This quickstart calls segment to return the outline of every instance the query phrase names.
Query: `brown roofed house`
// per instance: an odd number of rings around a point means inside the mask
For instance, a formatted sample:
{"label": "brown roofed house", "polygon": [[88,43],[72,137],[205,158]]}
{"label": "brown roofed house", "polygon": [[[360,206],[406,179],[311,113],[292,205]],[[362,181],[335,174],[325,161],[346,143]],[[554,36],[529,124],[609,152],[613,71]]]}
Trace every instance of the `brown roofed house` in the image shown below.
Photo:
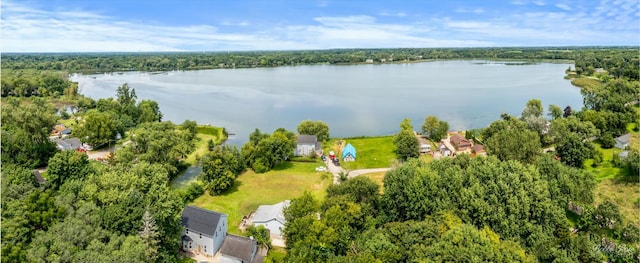
{"label": "brown roofed house", "polygon": [[470,141],[458,134],[455,134],[450,137],[450,141],[451,143],[458,151],[462,151],[467,149],[471,147],[472,145],[472,143]]}
{"label": "brown roofed house", "polygon": [[487,154],[485,150],[483,145],[479,144],[475,144],[472,148],[472,152],[477,156],[478,155],[482,155],[486,156]]}

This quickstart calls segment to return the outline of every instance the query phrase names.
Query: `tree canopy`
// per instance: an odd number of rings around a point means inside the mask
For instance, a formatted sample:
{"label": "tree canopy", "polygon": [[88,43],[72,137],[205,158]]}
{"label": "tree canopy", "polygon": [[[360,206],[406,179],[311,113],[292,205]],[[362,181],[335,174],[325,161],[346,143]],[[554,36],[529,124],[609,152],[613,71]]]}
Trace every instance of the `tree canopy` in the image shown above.
{"label": "tree canopy", "polygon": [[304,120],[297,126],[297,130],[299,134],[304,135],[316,135],[319,142],[320,141],[327,141],[329,138],[329,127],[325,122],[321,121]]}

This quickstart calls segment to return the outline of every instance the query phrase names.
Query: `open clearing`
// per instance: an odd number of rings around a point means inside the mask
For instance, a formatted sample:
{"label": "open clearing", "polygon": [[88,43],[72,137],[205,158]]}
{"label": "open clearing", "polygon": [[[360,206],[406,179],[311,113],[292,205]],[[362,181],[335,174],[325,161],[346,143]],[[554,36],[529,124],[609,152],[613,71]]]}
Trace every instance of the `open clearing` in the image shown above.
{"label": "open clearing", "polygon": [[[331,139],[323,145],[323,150],[326,156],[330,151],[334,151],[337,157],[341,159],[340,162],[343,167],[348,170],[352,170],[374,168],[381,168],[390,167],[395,163],[396,157],[395,152],[394,154],[395,147],[393,143],[393,136],[386,136],[382,137],[351,138],[341,139]],[[341,158],[341,149],[348,143],[352,144],[356,150],[356,161],[352,162],[344,162]],[[338,141],[342,141],[342,144],[338,145]]]}
{"label": "open clearing", "polygon": [[631,177],[627,178],[620,178],[603,180],[598,183],[595,190],[595,205],[602,203],[607,198],[617,205],[626,222],[631,222],[640,227],[640,197],[639,193],[640,189],[640,184],[637,180],[637,177]]}
{"label": "open clearing", "polygon": [[332,178],[329,173],[321,172],[315,172],[315,168],[323,164],[319,162],[308,163],[296,162],[286,162],[276,167],[267,173],[257,174],[250,170],[242,174],[238,177],[234,186],[223,194],[218,196],[210,196],[207,192],[195,200],[189,205],[194,205],[203,208],[228,214],[229,226],[229,232],[235,234],[240,234],[241,232],[238,228],[244,215],[248,215],[251,211],[256,209],[260,205],[271,205],[288,199],[292,199],[301,196],[305,191],[309,191],[318,201],[325,196],[327,187],[332,184]]}

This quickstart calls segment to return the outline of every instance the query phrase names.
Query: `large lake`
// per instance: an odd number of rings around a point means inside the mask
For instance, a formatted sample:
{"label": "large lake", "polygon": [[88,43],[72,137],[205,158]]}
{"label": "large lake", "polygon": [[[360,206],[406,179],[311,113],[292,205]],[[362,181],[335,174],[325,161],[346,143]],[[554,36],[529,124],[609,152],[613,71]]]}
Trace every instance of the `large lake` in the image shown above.
{"label": "large lake", "polygon": [[505,63],[492,61],[437,61],[420,63],[369,65],[314,65],[270,68],[226,69],[166,72],[157,74],[136,72],[72,76],[72,80],[79,82],[80,93],[95,99],[115,96],[117,87],[126,82],[137,91],[138,99],[150,99],[158,102],[165,119],[178,124],[187,119],[194,120],[199,123],[225,127],[238,136],[229,142],[238,145],[248,140],[248,134],[257,128],[264,132],[271,132],[280,127],[295,131],[297,124],[304,119],[322,120],[328,123],[331,137],[342,137],[388,135],[396,132],[402,119],[409,118],[413,121],[414,129],[418,131],[426,115],[436,115],[441,119],[449,122],[451,129],[458,130],[484,127],[498,119],[502,112],[518,116],[529,99],[536,98],[541,99],[546,111],[549,104],[556,104],[563,108],[568,105],[576,109],[581,108],[582,100],[579,90],[563,78],[564,72],[572,64],[551,64],[509,65]]}

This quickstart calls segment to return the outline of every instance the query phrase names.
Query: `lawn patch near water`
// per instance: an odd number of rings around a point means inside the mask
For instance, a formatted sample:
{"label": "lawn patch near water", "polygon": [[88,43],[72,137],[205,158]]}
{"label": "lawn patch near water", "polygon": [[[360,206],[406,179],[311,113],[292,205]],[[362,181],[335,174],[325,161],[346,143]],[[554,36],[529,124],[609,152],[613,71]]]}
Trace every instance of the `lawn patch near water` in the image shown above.
{"label": "lawn patch near water", "polygon": [[197,134],[198,140],[195,144],[195,149],[192,153],[188,155],[185,161],[191,165],[195,165],[197,161],[197,158],[204,156],[209,150],[208,143],[209,140],[214,140],[215,145],[219,145],[227,138],[223,133],[224,128],[215,127],[211,126],[197,126],[196,128],[198,132]]}
{"label": "lawn patch near water", "polygon": [[319,200],[325,196],[327,187],[332,184],[332,178],[330,174],[315,171],[315,168],[323,164],[321,162],[307,163],[286,162],[278,166],[271,171],[261,174],[257,174],[250,170],[242,174],[238,177],[234,186],[223,194],[218,196],[210,196],[207,192],[195,200],[190,204],[210,210],[227,214],[229,223],[229,232],[235,234],[242,234],[238,228],[244,215],[248,215],[251,211],[256,209],[260,205],[269,205],[299,197],[306,191],[311,192],[314,197]]}
{"label": "lawn patch near water", "polygon": [[[358,138],[336,139],[332,139],[325,143],[323,147],[324,152],[328,157],[329,151],[334,151],[340,160],[341,165],[348,170],[352,170],[372,168],[380,168],[391,167],[396,160],[396,156],[394,152],[395,146],[393,143],[393,136],[386,136],[382,137],[370,137]],[[341,149],[348,143],[352,144],[356,150],[356,161],[352,162],[344,162],[341,158]],[[342,145],[338,145],[339,141],[343,141]]]}

